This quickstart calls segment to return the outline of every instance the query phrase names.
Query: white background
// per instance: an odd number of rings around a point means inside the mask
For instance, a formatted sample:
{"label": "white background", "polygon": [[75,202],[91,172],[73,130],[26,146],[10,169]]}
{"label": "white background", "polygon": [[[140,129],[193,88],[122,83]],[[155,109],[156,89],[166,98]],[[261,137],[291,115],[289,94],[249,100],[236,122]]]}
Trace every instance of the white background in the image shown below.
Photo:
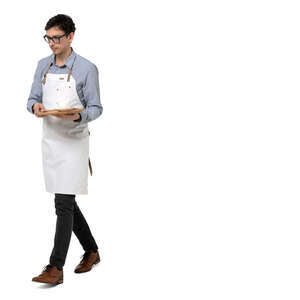
{"label": "white background", "polygon": [[[299,299],[300,265],[300,209],[299,76],[300,21],[298,1],[175,1],[158,0],[100,1],[9,1],[1,9],[1,126],[1,248],[1,293],[6,294],[3,299],[86,299],[202,299]],[[52,288],[31,281],[48,262],[53,245],[56,218],[53,195],[45,192],[41,156],[41,119],[36,118],[25,109],[38,60],[52,53],[42,38],[46,21],[58,13],[70,14],[77,28],[72,46],[76,52],[95,63],[99,69],[101,98],[103,113],[100,118],[90,123],[91,158],[95,174],[89,178],[89,196],[77,196],[77,202],[84,213],[99,247],[102,262],[89,273],[81,274],[72,273],[84,252],[73,233],[64,270],[64,283]]]}

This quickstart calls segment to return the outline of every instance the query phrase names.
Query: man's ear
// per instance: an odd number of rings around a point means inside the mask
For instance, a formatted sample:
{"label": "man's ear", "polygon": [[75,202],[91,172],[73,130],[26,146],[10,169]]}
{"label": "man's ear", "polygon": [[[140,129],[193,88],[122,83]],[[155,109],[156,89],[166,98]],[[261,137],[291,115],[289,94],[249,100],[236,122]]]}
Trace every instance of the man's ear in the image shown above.
{"label": "man's ear", "polygon": [[74,37],[74,32],[71,32],[68,36],[69,42],[73,42],[72,41]]}

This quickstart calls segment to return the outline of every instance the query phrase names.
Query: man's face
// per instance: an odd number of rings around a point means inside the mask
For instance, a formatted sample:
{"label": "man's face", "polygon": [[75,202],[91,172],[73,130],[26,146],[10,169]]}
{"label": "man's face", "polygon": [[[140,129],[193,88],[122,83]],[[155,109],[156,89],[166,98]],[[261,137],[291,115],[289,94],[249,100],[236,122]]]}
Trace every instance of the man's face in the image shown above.
{"label": "man's face", "polygon": [[[49,42],[49,46],[54,54],[60,54],[66,50],[70,45],[73,39],[74,35],[74,34],[72,31],[68,36],[64,36],[58,40],[60,40],[60,42],[58,43],[54,43],[51,39]],[[46,35],[49,37],[58,37],[65,34],[65,32],[60,29],[56,26],[51,28],[46,31]]]}

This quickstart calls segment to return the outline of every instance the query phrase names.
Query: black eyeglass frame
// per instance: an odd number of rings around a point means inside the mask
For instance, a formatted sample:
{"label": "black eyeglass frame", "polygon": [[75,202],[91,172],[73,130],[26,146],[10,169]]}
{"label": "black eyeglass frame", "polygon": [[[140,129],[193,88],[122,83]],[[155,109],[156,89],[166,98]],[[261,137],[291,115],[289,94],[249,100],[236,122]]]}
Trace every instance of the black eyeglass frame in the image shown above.
{"label": "black eyeglass frame", "polygon": [[[68,36],[68,34],[66,33],[60,36],[56,36],[50,37],[46,35],[43,36],[44,40],[49,44],[51,39],[53,43],[58,44],[60,43],[60,39],[65,36]],[[59,39],[55,41],[54,39]]]}

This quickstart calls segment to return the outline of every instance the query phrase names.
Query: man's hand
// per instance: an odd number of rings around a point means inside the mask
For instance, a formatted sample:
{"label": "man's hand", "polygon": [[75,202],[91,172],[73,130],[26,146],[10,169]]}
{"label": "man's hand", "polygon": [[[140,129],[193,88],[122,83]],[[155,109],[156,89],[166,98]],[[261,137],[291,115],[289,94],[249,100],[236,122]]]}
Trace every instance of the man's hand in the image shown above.
{"label": "man's hand", "polygon": [[72,120],[76,120],[80,118],[80,117],[79,113],[75,113],[73,114],[51,114],[54,116],[64,119]]}
{"label": "man's hand", "polygon": [[39,102],[35,103],[33,107],[34,113],[36,117],[44,117],[44,115],[41,115],[40,112],[45,110],[45,108],[43,104],[41,103],[37,103]]}

